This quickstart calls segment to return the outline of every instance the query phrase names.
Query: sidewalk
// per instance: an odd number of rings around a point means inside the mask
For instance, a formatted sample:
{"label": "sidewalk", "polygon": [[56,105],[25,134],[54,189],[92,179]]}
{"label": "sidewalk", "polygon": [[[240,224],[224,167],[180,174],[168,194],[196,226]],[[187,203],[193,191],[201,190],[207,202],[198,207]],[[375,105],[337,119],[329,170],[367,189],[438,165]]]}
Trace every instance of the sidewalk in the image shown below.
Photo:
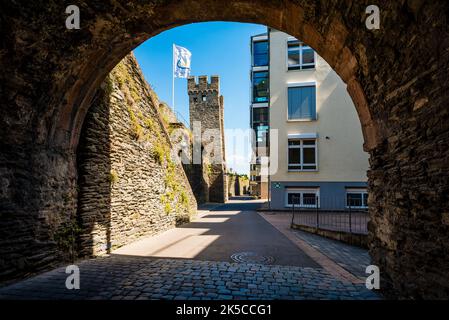
{"label": "sidewalk", "polygon": [[340,266],[349,272],[361,279],[365,279],[367,275],[365,272],[367,266],[371,265],[371,258],[369,255],[368,250],[354,246],[338,241],[322,237],[321,236],[298,230],[291,230],[296,236],[334,261]]}
{"label": "sidewalk", "polygon": [[370,257],[367,250],[349,245],[338,241],[329,239],[302,231],[296,230],[290,228],[291,219],[291,215],[287,213],[274,213],[259,212],[259,214],[316,261],[325,269],[332,274],[353,283],[364,283],[366,276],[365,272],[366,266],[370,265]]}

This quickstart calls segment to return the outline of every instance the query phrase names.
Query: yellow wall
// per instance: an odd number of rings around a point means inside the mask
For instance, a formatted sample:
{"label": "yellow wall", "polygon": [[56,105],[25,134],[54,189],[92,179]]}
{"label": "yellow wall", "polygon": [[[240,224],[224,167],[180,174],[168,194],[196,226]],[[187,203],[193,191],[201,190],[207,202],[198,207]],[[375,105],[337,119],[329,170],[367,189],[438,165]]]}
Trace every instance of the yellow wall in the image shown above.
{"label": "yellow wall", "polygon": [[[301,71],[303,70],[288,71],[287,64],[287,45],[288,35],[278,31],[272,31],[270,37],[270,90],[271,98],[270,123],[271,129],[279,129],[278,150],[276,150],[274,141],[270,141],[271,153],[272,157],[278,154],[278,168],[277,173],[271,176],[271,181],[367,181],[368,159],[368,154],[363,151],[363,140],[360,122],[354,105],[346,90],[346,86],[340,78],[322,58],[316,55],[316,69]],[[318,133],[318,172],[288,172],[288,134],[299,134],[302,133]],[[316,97],[317,121],[287,121],[288,103],[288,83],[316,82]],[[327,141],[326,136],[330,137]]]}

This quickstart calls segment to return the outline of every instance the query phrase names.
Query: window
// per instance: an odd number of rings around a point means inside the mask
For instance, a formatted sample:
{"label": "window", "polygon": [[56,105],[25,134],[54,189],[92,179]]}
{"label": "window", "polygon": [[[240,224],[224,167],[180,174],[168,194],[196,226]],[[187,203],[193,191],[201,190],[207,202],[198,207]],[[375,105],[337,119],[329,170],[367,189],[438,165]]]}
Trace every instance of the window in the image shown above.
{"label": "window", "polygon": [[257,147],[264,147],[268,146],[268,138],[269,126],[265,125],[261,125],[256,128],[257,143]]}
{"label": "window", "polygon": [[346,206],[352,208],[368,208],[368,193],[366,189],[362,189],[358,190],[354,189],[348,189],[346,192]]}
{"label": "window", "polygon": [[316,120],[316,86],[301,86],[299,87],[292,87],[288,88],[288,120]]}
{"label": "window", "polygon": [[261,108],[253,108],[253,120],[252,118],[253,123],[268,123],[268,116],[269,118],[268,108],[263,107]]}
{"label": "window", "polygon": [[311,69],[315,67],[315,53],[313,49],[302,42],[297,40],[288,41],[288,70],[298,70]]}
{"label": "window", "polygon": [[318,169],[317,162],[317,145],[316,140],[308,139],[289,139],[288,144],[288,171],[314,171]]}
{"label": "window", "polygon": [[255,67],[268,66],[268,41],[258,41],[253,43],[253,66]]}
{"label": "window", "polygon": [[207,96],[206,95],[202,95],[202,101],[205,102],[207,101]]}
{"label": "window", "polygon": [[252,82],[253,80],[253,102],[255,103],[268,102],[268,79],[269,75],[268,72],[264,71],[262,72],[254,72]]}
{"label": "window", "polygon": [[309,208],[315,208],[320,206],[319,189],[288,189],[286,195],[286,207],[292,207],[294,203],[294,205],[298,207]]}

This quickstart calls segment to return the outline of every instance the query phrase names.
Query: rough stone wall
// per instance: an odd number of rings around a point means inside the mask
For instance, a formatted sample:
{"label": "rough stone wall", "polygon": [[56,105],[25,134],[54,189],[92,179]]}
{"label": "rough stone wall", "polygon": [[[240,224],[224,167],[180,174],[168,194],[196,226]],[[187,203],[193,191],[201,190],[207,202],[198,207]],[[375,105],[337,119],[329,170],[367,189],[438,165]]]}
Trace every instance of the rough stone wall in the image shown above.
{"label": "rough stone wall", "polygon": [[[212,76],[209,84],[207,76],[200,76],[197,84],[195,77],[189,77],[188,82],[189,105],[190,117],[190,126],[194,133],[195,139],[200,139],[201,144],[204,148],[201,159],[201,166],[194,162],[195,172],[198,173],[206,169],[208,179],[208,187],[203,188],[204,191],[209,190],[208,202],[225,203],[228,199],[227,191],[228,187],[227,177],[226,175],[224,133],[224,100],[220,93],[220,85],[218,76]],[[198,126],[201,126],[200,130],[194,129]]]}
{"label": "rough stone wall", "polygon": [[177,154],[171,152],[168,134],[157,108],[159,104],[157,98],[146,83],[134,57],[130,54],[112,72],[100,90],[85,120],[78,152],[79,180],[79,195],[78,218],[80,225],[80,250],[85,255],[95,255],[104,253],[129,243],[143,236],[153,235],[174,227],[178,222],[187,221],[196,209],[196,202],[181,165],[175,162]]}
{"label": "rough stone wall", "polygon": [[[180,122],[179,115],[175,114],[169,106],[165,104],[161,104],[160,109],[163,120],[167,125],[174,151],[181,157],[183,167],[196,200],[198,204],[203,204],[209,202],[209,188],[210,184],[209,179],[209,165],[207,157],[203,157],[199,164],[193,164],[193,149],[198,148],[200,155],[202,151],[202,144],[198,143],[194,146],[194,135],[192,131],[188,129],[186,123]],[[198,135],[195,141],[200,141],[201,137]]]}
{"label": "rough stone wall", "polygon": [[203,161],[201,164],[190,164],[184,165],[184,169],[186,173],[190,183],[191,187],[196,199],[198,204],[202,204],[210,202],[209,194],[210,190],[209,171],[209,164]]}
{"label": "rough stone wall", "polygon": [[63,260],[53,235],[75,217],[77,203],[75,152],[85,116],[95,93],[106,76],[121,59],[140,43],[165,30],[187,23],[219,20],[249,22],[264,24],[292,35],[310,45],[334,68],[344,81],[358,111],[365,140],[365,149],[370,152],[372,169],[369,174],[371,199],[370,250],[373,260],[381,269],[381,288],[394,296],[420,298],[449,297],[449,224],[448,173],[449,91],[449,55],[448,2],[443,0],[378,1],[381,11],[381,29],[373,31],[365,27],[366,7],[373,3],[368,0],[230,0],[128,1],[122,0],[78,1],[82,14],[81,30],[67,30],[64,23],[66,2],[53,0],[19,0],[1,2],[0,27],[3,36],[0,45],[0,194],[0,274],[2,279],[46,269]]}
{"label": "rough stone wall", "polygon": [[249,188],[249,179],[245,176],[234,174],[228,174],[228,195],[229,197],[238,196],[242,196],[248,194]]}

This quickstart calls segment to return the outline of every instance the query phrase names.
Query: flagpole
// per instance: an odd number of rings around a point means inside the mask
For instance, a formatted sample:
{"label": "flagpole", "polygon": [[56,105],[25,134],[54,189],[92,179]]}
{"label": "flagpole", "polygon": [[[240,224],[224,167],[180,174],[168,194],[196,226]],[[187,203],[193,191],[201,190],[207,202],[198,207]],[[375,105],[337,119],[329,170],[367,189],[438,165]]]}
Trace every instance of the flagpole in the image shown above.
{"label": "flagpole", "polygon": [[174,113],[175,111],[175,44],[173,44],[173,48],[172,49],[173,53],[172,76],[172,108]]}

